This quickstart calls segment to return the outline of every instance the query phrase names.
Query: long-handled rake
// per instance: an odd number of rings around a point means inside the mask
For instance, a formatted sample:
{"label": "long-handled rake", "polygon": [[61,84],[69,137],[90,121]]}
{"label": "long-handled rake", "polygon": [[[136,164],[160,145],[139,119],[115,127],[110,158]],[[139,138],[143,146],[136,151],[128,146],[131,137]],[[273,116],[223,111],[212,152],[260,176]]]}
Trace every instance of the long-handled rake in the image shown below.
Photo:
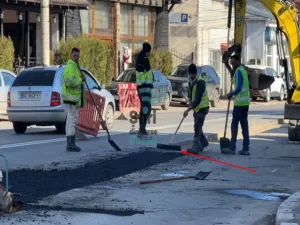
{"label": "long-handled rake", "polygon": [[169,143],[169,145],[163,144],[158,143],[157,146],[157,148],[161,149],[170,150],[181,151],[181,146],[177,145],[171,145],[172,142],[180,127],[185,117],[183,117],[176,131],[173,135]]}

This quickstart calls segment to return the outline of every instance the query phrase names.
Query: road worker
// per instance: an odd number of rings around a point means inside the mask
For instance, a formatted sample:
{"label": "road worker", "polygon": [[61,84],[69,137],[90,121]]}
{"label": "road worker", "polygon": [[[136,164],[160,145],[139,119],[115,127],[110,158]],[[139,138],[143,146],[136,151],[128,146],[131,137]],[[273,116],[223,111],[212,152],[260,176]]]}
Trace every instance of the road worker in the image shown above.
{"label": "road worker", "polygon": [[145,42],[143,45],[142,49],[138,55],[136,59],[136,81],[138,94],[141,105],[139,116],[139,128],[138,137],[144,137],[148,134],[147,133],[146,127],[148,119],[151,113],[152,104],[151,103],[151,93],[153,88],[153,84],[154,78],[149,59],[149,57],[151,50],[151,46],[149,43]]}
{"label": "road worker", "polygon": [[77,48],[73,48],[71,52],[71,59],[68,60],[67,64],[64,69],[63,73],[62,86],[62,96],[66,111],[67,116],[66,125],[67,147],[67,151],[74,152],[80,152],[81,150],[75,143],[75,133],[78,122],[79,112],[80,107],[84,107],[85,101],[85,95],[84,88],[85,76],[81,73],[79,65],[80,50]]}
{"label": "road worker", "polygon": [[236,89],[227,95],[228,100],[234,96],[235,96],[234,103],[233,116],[231,126],[231,133],[232,137],[231,138],[230,147],[226,149],[221,149],[222,153],[227,154],[235,154],[237,138],[238,130],[238,126],[240,122],[241,124],[243,139],[243,149],[238,152],[238,154],[243,155],[249,155],[249,143],[250,145],[249,136],[248,117],[248,113],[250,102],[250,96],[248,75],[246,70],[241,64],[240,59],[238,55],[235,55],[230,57],[230,62],[232,66],[235,71],[233,79],[233,83],[235,88]]}
{"label": "road worker", "polygon": [[191,64],[189,67],[189,73],[190,75],[188,83],[188,93],[191,104],[190,102],[188,109],[184,111],[184,117],[186,117],[191,109],[194,111],[194,138],[193,145],[191,149],[187,149],[187,152],[197,154],[210,144],[207,139],[203,132],[203,127],[205,118],[209,111],[209,101],[206,82],[201,76],[202,75],[197,76],[197,68],[195,64]]}

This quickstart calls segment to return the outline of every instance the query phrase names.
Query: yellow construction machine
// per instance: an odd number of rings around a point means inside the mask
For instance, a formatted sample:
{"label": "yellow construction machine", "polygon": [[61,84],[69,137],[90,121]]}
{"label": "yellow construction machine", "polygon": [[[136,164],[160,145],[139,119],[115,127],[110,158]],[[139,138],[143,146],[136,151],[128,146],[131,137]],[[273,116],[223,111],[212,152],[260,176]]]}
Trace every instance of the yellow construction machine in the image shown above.
{"label": "yellow construction machine", "polygon": [[[228,25],[227,23],[228,30],[230,30],[232,9],[234,3],[234,16],[235,20],[234,35],[234,43],[223,55],[223,62],[232,76],[234,72],[229,65],[229,56],[236,54],[241,57],[243,42],[247,1],[256,1],[261,3],[269,12],[273,14],[277,23],[276,32],[276,36],[278,55],[280,61],[280,65],[284,68],[284,72],[287,90],[287,101],[284,108],[284,118],[290,121],[289,125],[288,136],[290,141],[300,141],[300,123],[299,125],[300,117],[300,50],[299,46],[300,40],[300,30],[298,26],[298,7],[293,1],[289,0],[234,0],[236,1],[229,0],[228,13]],[[267,79],[263,79],[267,76],[263,75],[254,79],[249,77],[250,88],[256,88],[260,90],[268,88],[273,83]],[[288,62],[286,58],[287,53],[284,50],[284,35],[288,45],[288,53],[290,60],[290,65],[291,71],[288,71]],[[289,73],[292,74],[293,85],[290,85],[290,78]]]}

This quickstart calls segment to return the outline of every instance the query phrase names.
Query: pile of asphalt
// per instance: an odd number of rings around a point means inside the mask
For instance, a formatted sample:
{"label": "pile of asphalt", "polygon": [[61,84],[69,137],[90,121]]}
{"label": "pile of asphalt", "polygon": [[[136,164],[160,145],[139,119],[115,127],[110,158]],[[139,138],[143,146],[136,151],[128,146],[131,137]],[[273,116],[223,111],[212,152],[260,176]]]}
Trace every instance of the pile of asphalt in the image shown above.
{"label": "pile of asphalt", "polygon": [[[10,191],[13,193],[20,193],[24,196],[20,199],[25,202],[25,208],[38,209],[42,207],[27,205],[30,203],[34,203],[46,197],[77,188],[81,188],[90,185],[111,180],[137,171],[146,169],[149,167],[159,164],[164,163],[182,156],[182,154],[167,152],[168,153],[153,151],[145,151],[129,154],[121,158],[97,161],[85,165],[85,166],[70,170],[53,170],[49,171],[37,170],[32,170],[26,169],[15,171],[9,173],[9,181]],[[142,213],[140,212],[131,212],[127,211],[120,214],[127,214]],[[98,209],[98,213],[105,213],[105,209]],[[74,208],[69,211],[82,211],[82,210]],[[118,214],[116,211],[111,214]]]}

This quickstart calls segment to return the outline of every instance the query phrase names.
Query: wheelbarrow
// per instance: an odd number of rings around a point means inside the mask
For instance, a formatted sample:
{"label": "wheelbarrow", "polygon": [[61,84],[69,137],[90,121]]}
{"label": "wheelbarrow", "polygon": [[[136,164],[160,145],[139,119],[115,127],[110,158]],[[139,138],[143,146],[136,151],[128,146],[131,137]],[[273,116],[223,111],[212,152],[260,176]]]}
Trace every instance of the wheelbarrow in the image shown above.
{"label": "wheelbarrow", "polygon": [[[0,216],[3,215],[19,211],[23,210],[24,203],[21,201],[17,201],[13,200],[13,197],[16,196],[22,196],[21,194],[13,193],[9,192],[8,173],[8,161],[6,157],[4,155],[0,154],[0,158],[1,157],[4,159],[6,168],[5,175],[6,182],[5,183],[5,190],[3,189],[1,185],[0,186]],[[1,182],[2,180],[2,179],[0,180]]]}

